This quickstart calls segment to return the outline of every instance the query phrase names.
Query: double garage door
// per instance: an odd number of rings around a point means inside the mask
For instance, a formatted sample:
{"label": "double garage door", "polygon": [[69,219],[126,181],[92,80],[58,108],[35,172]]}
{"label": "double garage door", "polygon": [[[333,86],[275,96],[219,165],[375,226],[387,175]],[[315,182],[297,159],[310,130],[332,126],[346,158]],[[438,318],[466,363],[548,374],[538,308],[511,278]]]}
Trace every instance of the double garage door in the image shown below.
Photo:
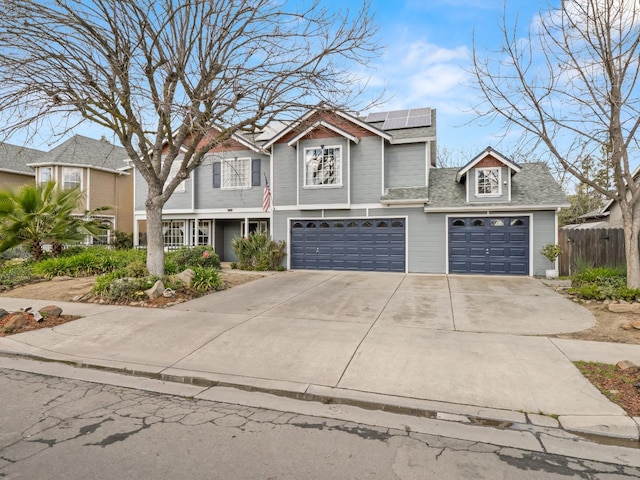
{"label": "double garage door", "polygon": [[529,216],[523,216],[519,217],[449,217],[448,222],[449,240],[449,273],[500,274],[529,275]]}
{"label": "double garage door", "polygon": [[320,219],[298,220],[291,221],[291,269],[299,269],[383,271],[405,272],[406,240],[406,220],[402,218],[367,218],[365,219]]}

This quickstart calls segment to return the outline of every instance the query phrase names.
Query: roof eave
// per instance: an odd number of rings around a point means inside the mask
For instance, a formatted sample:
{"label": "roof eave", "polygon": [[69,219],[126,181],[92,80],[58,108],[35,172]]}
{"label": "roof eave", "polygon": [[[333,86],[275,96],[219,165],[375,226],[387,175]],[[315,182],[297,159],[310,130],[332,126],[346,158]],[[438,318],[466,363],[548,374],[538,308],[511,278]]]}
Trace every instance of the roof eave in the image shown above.
{"label": "roof eave", "polygon": [[561,208],[569,208],[571,205],[567,203],[563,204],[537,205],[505,205],[503,206],[494,204],[485,206],[480,205],[456,207],[431,207],[425,206],[424,211],[426,213],[447,213],[470,212],[489,212],[512,211],[518,211],[527,210],[532,211],[555,210]]}

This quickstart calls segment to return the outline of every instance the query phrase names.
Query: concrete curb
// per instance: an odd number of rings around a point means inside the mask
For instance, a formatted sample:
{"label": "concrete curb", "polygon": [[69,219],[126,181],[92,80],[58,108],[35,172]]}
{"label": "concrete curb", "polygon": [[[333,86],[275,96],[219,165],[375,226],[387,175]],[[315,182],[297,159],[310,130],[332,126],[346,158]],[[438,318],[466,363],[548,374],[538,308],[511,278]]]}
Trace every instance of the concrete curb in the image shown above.
{"label": "concrete curb", "polygon": [[[534,433],[540,440],[542,433],[553,438],[563,437],[562,432],[576,434],[592,442],[623,447],[640,448],[640,425],[635,419],[625,416],[562,416],[557,419],[546,415],[403,397],[317,385],[185,370],[171,368],[158,371],[157,367],[141,365],[136,369],[101,365],[66,359],[52,359],[26,353],[19,353],[0,350],[0,367],[4,367],[2,359],[62,365],[79,370],[115,374],[122,378],[132,377],[137,380],[118,385],[132,388],[145,389],[145,381],[159,381],[170,385],[183,386],[187,389],[169,387],[162,392],[170,394],[194,396],[214,387],[221,387],[328,405],[340,405],[425,419],[431,419],[477,426],[491,427],[506,432],[526,431]],[[90,375],[81,379],[91,382]]]}

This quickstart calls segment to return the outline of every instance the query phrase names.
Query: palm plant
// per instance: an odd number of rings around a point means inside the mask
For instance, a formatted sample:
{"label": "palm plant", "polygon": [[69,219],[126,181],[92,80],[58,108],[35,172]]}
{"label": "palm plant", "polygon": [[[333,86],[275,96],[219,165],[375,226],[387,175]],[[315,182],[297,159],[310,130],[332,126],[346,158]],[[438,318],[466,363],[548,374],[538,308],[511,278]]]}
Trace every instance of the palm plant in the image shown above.
{"label": "palm plant", "polygon": [[90,218],[93,213],[105,209],[104,207],[85,213],[84,217],[73,216],[73,213],[83,195],[78,189],[61,190],[56,188],[55,182],[48,182],[40,185],[27,185],[16,191],[6,190],[0,192],[0,252],[21,244],[25,245],[30,251],[35,261],[39,261],[43,255],[43,244],[48,243],[52,244],[52,254],[55,255],[61,251],[62,245],[82,241],[86,235],[99,236],[104,230],[97,221]]}

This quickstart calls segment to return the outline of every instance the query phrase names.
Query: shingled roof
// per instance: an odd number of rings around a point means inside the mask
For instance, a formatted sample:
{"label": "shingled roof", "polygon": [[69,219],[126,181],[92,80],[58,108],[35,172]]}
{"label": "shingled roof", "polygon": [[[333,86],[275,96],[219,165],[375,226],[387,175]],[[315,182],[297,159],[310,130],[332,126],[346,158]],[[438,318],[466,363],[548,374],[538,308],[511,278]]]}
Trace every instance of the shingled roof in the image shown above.
{"label": "shingled roof", "polygon": [[24,175],[33,176],[35,175],[34,170],[27,165],[34,162],[45,154],[45,152],[38,150],[4,143],[0,143],[0,171]]}
{"label": "shingled roof", "polygon": [[462,209],[466,207],[476,207],[480,206],[484,209],[495,209],[503,207],[568,207],[569,203],[567,197],[551,174],[546,164],[542,163],[521,163],[522,170],[512,177],[511,196],[511,202],[500,202],[475,204],[466,202],[465,184],[456,182],[456,175],[459,168],[439,168],[431,171],[429,177],[429,201],[425,207],[425,211],[433,210],[442,211],[449,209]]}
{"label": "shingled roof", "polygon": [[125,162],[128,158],[128,156],[125,149],[112,144],[105,140],[97,140],[87,137],[79,135],[75,135],[39,158],[29,165],[33,167],[37,166],[60,165],[87,167],[110,171],[118,171],[127,166]]}

